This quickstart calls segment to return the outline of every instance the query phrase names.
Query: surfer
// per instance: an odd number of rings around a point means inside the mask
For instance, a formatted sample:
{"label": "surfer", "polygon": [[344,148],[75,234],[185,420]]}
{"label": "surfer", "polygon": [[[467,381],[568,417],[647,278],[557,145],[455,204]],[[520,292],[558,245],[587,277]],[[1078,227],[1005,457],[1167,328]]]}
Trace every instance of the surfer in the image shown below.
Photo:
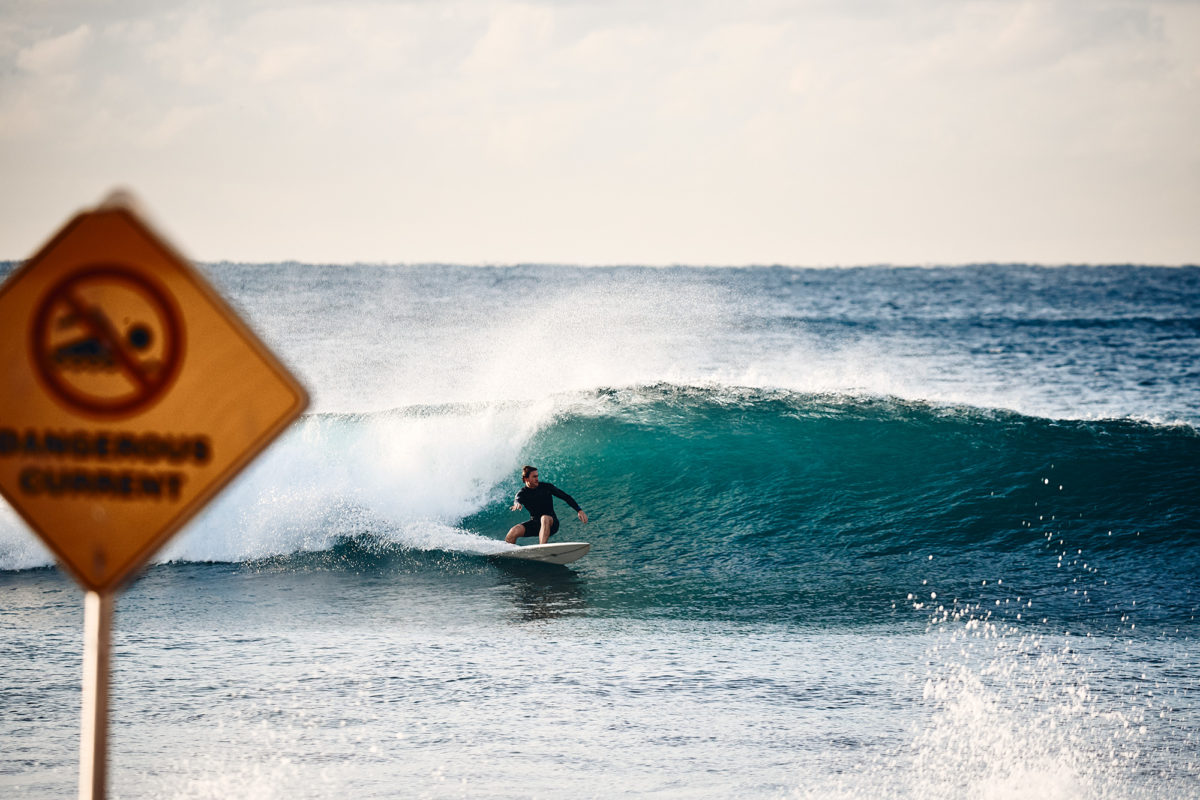
{"label": "surfer", "polygon": [[525,485],[516,495],[511,510],[518,511],[524,507],[530,513],[530,520],[512,527],[506,536],[506,542],[514,545],[519,537],[539,535],[539,544],[546,544],[548,540],[559,528],[559,521],[553,507],[553,497],[557,496],[564,501],[576,512],[579,519],[585,525],[588,521],[588,516],[570,495],[548,482],[540,482],[536,467],[526,465],[522,469],[522,479]]}

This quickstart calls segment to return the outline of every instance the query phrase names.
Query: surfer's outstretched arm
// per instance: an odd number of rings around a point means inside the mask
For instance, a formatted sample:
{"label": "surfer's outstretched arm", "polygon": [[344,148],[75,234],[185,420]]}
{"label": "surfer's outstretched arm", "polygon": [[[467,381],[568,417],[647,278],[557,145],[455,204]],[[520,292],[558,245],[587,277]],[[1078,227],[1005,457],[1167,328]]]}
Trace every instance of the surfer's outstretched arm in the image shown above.
{"label": "surfer's outstretched arm", "polygon": [[583,511],[578,503],[568,494],[553,484],[548,483],[544,484],[548,487],[553,495],[563,500],[576,512],[578,517],[582,523],[586,524],[588,520],[587,514]]}
{"label": "surfer's outstretched arm", "polygon": [[573,509],[577,511],[580,510],[580,505],[567,493],[553,484],[544,481],[544,485],[550,490],[551,494],[563,500]]}

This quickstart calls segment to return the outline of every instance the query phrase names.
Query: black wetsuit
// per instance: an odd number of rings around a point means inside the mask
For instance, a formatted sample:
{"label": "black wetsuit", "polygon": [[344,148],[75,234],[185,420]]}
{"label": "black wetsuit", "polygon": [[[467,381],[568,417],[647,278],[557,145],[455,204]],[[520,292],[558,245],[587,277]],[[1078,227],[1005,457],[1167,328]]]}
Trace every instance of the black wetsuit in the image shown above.
{"label": "black wetsuit", "polygon": [[525,486],[518,491],[515,498],[515,502],[523,506],[530,514],[531,520],[524,524],[526,536],[538,536],[540,531],[540,517],[549,514],[553,519],[551,530],[551,536],[559,529],[559,522],[553,506],[553,497],[558,497],[563,500],[575,511],[580,512],[581,508],[572,497],[549,482],[541,481],[535,489]]}

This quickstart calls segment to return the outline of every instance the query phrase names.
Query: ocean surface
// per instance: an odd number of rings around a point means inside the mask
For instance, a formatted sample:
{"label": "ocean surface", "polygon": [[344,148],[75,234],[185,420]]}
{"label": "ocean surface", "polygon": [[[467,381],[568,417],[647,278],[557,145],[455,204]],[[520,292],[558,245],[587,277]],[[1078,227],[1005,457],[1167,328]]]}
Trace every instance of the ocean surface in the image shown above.
{"label": "ocean surface", "polygon": [[[986,798],[1198,798],[1200,787],[1200,268],[983,266],[951,268],[743,269],[220,264],[202,268],[312,392],[312,409],[164,550],[117,601],[110,750],[113,798]],[[0,504],[0,797],[59,798],[76,791],[83,597],[7,505]],[[561,502],[559,541],[589,540],[593,551],[571,567],[511,566],[489,558],[521,513],[508,511],[524,463],[577,498],[592,520],[584,527]]]}

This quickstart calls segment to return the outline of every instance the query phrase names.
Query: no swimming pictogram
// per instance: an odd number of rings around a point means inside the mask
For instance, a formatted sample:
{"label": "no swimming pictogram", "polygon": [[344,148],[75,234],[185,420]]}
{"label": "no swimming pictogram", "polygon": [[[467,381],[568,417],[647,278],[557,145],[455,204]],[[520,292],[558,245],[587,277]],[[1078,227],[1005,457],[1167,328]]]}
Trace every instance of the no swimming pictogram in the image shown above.
{"label": "no swimming pictogram", "polygon": [[90,266],[69,275],[48,290],[35,311],[29,343],[38,374],[56,399],[83,414],[102,417],[126,416],[153,406],[178,373],[184,350],[184,334],[178,310],[166,289],[158,285],[146,275],[114,264]]}

